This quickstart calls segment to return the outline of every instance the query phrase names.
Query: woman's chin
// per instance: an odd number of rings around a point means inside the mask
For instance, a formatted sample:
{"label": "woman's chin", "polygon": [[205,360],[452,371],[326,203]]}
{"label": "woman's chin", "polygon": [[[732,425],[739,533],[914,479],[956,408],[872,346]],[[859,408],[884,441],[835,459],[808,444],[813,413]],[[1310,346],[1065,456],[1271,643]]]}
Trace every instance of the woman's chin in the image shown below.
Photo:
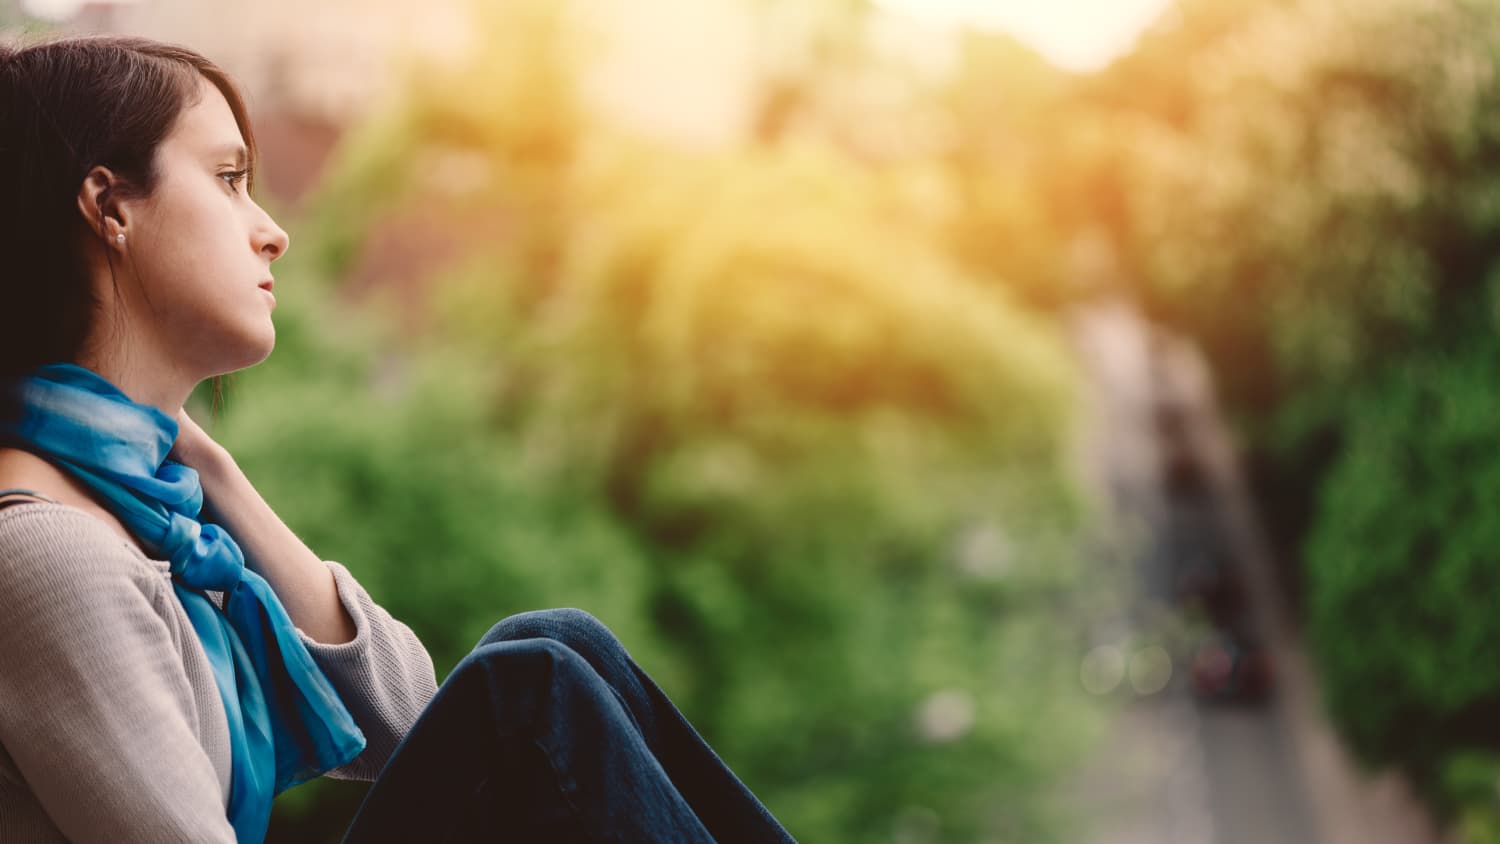
{"label": "woman's chin", "polygon": [[236,354],[225,356],[215,368],[218,374],[224,374],[252,367],[262,362],[269,357],[275,346],[275,328],[268,322],[266,328],[259,336],[236,345]]}
{"label": "woman's chin", "polygon": [[251,363],[247,364],[247,367],[256,365],[267,359],[273,351],[275,346],[275,334],[273,328],[271,333],[264,343],[262,348]]}

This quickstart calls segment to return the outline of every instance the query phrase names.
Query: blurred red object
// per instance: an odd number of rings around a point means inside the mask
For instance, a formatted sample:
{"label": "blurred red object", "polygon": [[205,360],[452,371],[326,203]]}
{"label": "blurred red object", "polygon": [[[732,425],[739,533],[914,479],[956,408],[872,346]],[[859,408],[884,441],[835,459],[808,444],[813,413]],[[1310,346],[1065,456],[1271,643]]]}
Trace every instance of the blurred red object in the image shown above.
{"label": "blurred red object", "polygon": [[1255,643],[1242,641],[1232,636],[1221,634],[1205,640],[1196,649],[1190,668],[1193,690],[1198,697],[1211,700],[1224,701],[1261,702],[1267,699],[1271,690],[1273,677],[1271,662],[1265,650]]}

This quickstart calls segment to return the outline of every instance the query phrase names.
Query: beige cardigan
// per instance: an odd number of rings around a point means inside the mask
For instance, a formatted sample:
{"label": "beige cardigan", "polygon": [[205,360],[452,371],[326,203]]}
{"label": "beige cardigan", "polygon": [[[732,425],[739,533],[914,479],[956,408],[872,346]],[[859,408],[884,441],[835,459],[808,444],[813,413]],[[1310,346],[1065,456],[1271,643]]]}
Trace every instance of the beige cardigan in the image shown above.
{"label": "beige cardigan", "polygon": [[[94,516],[65,504],[30,502],[0,508],[0,843],[65,842],[234,843],[226,814],[231,752],[226,717],[204,650],[171,586],[168,562],[149,559]],[[326,774],[334,778],[374,781],[400,740],[436,692],[433,661],[413,632],[377,604],[341,563],[326,560],[358,634],[350,643],[319,644],[298,630],[301,640],[340,694],[367,739],[367,748],[347,765]],[[223,593],[209,591],[210,600],[222,607]]]}

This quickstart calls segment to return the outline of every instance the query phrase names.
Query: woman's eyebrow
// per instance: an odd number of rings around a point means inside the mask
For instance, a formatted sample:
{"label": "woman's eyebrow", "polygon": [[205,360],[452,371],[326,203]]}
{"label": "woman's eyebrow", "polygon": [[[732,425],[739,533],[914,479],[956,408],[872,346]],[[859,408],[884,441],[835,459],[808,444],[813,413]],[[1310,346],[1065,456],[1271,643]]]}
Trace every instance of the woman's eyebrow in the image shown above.
{"label": "woman's eyebrow", "polygon": [[243,144],[225,144],[214,147],[210,151],[210,155],[215,158],[224,157],[233,157],[236,165],[242,167],[246,165],[247,157],[247,150]]}

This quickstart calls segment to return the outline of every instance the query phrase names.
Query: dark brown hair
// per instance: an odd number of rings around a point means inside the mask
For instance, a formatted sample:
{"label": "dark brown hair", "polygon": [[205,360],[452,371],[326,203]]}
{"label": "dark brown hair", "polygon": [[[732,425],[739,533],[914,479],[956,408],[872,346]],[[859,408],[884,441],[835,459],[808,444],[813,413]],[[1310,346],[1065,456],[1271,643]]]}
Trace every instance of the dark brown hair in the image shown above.
{"label": "dark brown hair", "polygon": [[[200,78],[206,78],[225,96],[249,152],[247,187],[253,186],[256,148],[243,97],[225,71],[204,56],[184,47],[136,37],[75,36],[22,44],[0,44],[0,257],[0,375],[20,374],[40,364],[76,360],[99,312],[87,276],[86,250],[105,240],[104,219],[84,221],[75,201],[87,173],[96,166],[107,166],[119,179],[114,193],[149,197],[158,182],[156,151],[183,110],[200,99]],[[214,379],[216,400],[222,383]]]}

